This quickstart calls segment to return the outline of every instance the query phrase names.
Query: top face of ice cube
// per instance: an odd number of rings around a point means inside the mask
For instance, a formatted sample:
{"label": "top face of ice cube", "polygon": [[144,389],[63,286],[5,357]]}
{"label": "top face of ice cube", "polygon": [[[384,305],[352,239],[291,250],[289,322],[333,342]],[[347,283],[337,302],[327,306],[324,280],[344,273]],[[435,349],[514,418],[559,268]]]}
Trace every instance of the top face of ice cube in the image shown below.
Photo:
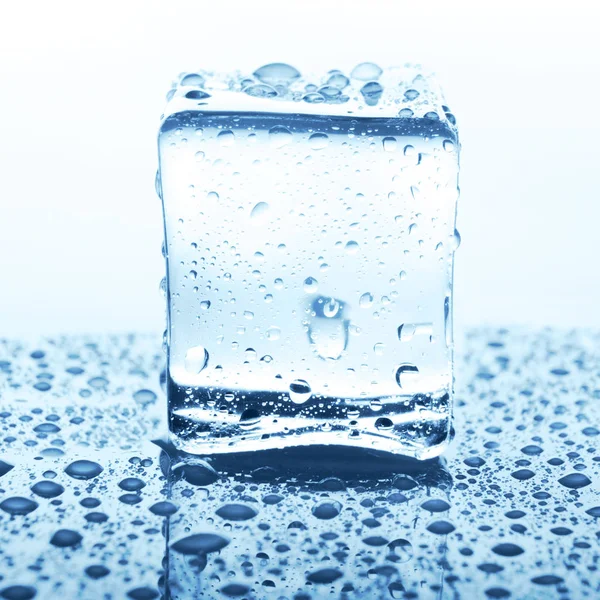
{"label": "top face of ice cube", "polygon": [[452,129],[455,125],[455,118],[444,104],[441,92],[433,77],[414,64],[384,69],[373,63],[364,62],[347,73],[339,70],[331,70],[321,76],[303,75],[293,66],[281,63],[274,63],[262,66],[249,75],[238,72],[227,74],[204,71],[182,74],[167,95],[168,103],[164,117],[183,111],[200,111],[206,113],[284,113],[315,115],[381,118],[426,118],[445,122]]}

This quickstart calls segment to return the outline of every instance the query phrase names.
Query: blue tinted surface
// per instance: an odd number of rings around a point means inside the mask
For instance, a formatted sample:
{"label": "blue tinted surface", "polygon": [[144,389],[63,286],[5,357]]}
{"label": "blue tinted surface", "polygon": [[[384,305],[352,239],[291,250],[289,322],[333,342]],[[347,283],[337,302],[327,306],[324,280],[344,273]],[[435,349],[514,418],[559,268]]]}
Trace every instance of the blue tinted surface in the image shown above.
{"label": "blue tinted surface", "polygon": [[221,598],[287,599],[330,598],[597,598],[600,587],[598,541],[600,534],[598,423],[595,406],[600,398],[598,336],[580,333],[471,331],[457,356],[457,436],[445,458],[424,463],[358,451],[319,448],[205,458],[172,454],[167,443],[151,443],[163,434],[165,403],[158,381],[164,359],[154,338],[131,336],[97,339],[59,339],[25,347],[11,341],[0,347],[0,598],[84,599]]}

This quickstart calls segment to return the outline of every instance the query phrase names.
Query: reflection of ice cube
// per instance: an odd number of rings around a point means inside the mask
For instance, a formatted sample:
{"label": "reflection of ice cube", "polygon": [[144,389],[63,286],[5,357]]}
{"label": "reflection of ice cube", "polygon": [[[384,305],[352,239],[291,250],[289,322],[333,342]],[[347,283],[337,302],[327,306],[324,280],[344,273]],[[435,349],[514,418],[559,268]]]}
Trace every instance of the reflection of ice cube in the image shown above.
{"label": "reflection of ice cube", "polygon": [[320,358],[334,360],[339,359],[347,346],[348,340],[348,329],[349,321],[343,318],[344,308],[344,303],[334,298],[319,296],[312,302],[308,333],[313,351],[317,353]]}
{"label": "reflection of ice cube", "polygon": [[433,323],[407,323],[399,326],[398,331],[398,337],[401,342],[411,341],[414,336],[426,336],[430,338],[433,336]]}

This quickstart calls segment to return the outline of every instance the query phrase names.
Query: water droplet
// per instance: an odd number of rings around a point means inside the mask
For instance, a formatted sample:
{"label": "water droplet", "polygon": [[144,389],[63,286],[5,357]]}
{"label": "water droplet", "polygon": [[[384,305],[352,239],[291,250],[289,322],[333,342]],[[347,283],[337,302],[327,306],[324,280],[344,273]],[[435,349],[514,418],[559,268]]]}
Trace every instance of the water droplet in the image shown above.
{"label": "water droplet", "polygon": [[81,542],[82,536],[77,532],[72,530],[66,529],[62,529],[54,533],[49,542],[54,546],[62,548],[75,546]]}
{"label": "water droplet", "polygon": [[461,238],[460,234],[457,229],[455,229],[452,238],[452,242],[451,247],[452,251],[456,251],[459,247],[461,243]]}
{"label": "water droplet", "polygon": [[159,501],[151,506],[149,509],[153,514],[160,516],[170,516],[176,513],[178,509],[176,505],[168,501]]}
{"label": "water droplet", "polygon": [[455,526],[449,522],[444,520],[438,520],[440,521],[435,521],[431,523],[427,526],[427,530],[435,534],[440,535],[446,535],[451,533],[455,530]]}
{"label": "water droplet", "polygon": [[447,139],[443,141],[443,149],[448,152],[453,152],[455,151],[455,147],[454,143],[451,140]]}
{"label": "water droplet", "polygon": [[559,479],[559,483],[564,486],[571,489],[578,489],[587,486],[591,484],[591,480],[585,475],[581,473],[571,473]]}
{"label": "water droplet", "polygon": [[288,85],[301,76],[300,72],[292,66],[284,63],[272,63],[263,66],[256,70],[253,74],[258,80],[271,86],[280,85]]}
{"label": "water droplet", "polygon": [[353,69],[351,73],[351,77],[358,80],[363,81],[375,80],[379,78],[384,71],[377,65],[373,63],[369,62],[365,62],[358,65]]}
{"label": "water droplet", "polygon": [[14,496],[15,497],[10,497],[4,500],[0,503],[0,510],[1,510],[11,515],[27,515],[39,506],[37,502],[22,497]]}
{"label": "water droplet", "polygon": [[309,138],[309,143],[310,147],[314,150],[319,150],[325,148],[329,142],[329,138],[326,134],[322,133],[313,133]]}
{"label": "water droplet", "polygon": [[296,379],[290,384],[289,389],[289,396],[293,403],[298,404],[302,404],[306,402],[310,398],[311,394],[311,388],[309,384],[304,380],[300,379]]}
{"label": "water droplet", "polygon": [[318,282],[315,278],[311,277],[309,277],[304,280],[303,285],[304,292],[308,294],[316,293],[318,289]]}
{"label": "water droplet", "polygon": [[191,374],[197,375],[207,366],[209,358],[208,351],[202,346],[196,346],[188,349],[185,355],[184,362],[184,366],[187,372]]}
{"label": "water droplet", "polygon": [[197,151],[194,156],[197,162],[201,162],[205,157],[205,153],[202,151]]}
{"label": "water droplet", "polygon": [[384,137],[382,142],[384,150],[388,152],[393,152],[395,151],[397,147],[397,143],[396,138],[392,137]]}
{"label": "water droplet", "polygon": [[200,487],[206,487],[218,480],[218,474],[210,464],[202,460],[195,460],[194,463],[186,463],[178,465],[173,468],[172,473],[174,479],[182,478],[189,484]]}
{"label": "water droplet", "polygon": [[257,409],[251,408],[247,408],[241,413],[239,420],[240,427],[247,429],[251,429],[257,426],[260,422],[261,418],[261,414]]}
{"label": "water droplet", "polygon": [[138,478],[133,477],[129,477],[120,481],[118,485],[123,490],[132,492],[141,490],[146,486],[145,482]]}
{"label": "water droplet", "polygon": [[327,318],[334,318],[338,313],[340,309],[340,305],[338,301],[333,298],[330,298],[324,302],[323,307],[323,315]]}
{"label": "water droplet", "polygon": [[407,323],[399,326],[398,329],[398,339],[402,342],[409,342],[416,336],[430,337],[433,336],[433,323]]}
{"label": "water droplet", "polygon": [[277,90],[270,86],[265,84],[257,84],[255,85],[251,85],[244,88],[243,91],[250,96],[254,97],[263,98],[275,98],[278,94]]}
{"label": "water droplet", "polygon": [[185,94],[185,98],[188,99],[195,100],[199,100],[206,99],[212,97],[208,93],[202,90],[190,90]]}
{"label": "water droplet", "polygon": [[372,306],[374,299],[372,294],[368,292],[366,292],[360,296],[359,302],[359,306],[362,308],[369,308]]}
{"label": "water droplet", "polygon": [[389,418],[385,417],[379,417],[375,422],[375,427],[376,429],[384,431],[391,430],[393,426],[393,423]]}
{"label": "water droplet", "polygon": [[31,488],[32,492],[41,497],[49,499],[50,498],[54,498],[60,495],[65,491],[63,486],[52,481],[41,481],[34,484]]}
{"label": "water droplet", "polygon": [[356,241],[352,240],[351,240],[346,243],[345,248],[346,254],[350,255],[354,255],[358,252],[359,246],[359,245]]}
{"label": "water droplet", "polygon": [[410,118],[413,116],[414,112],[409,108],[404,108],[399,111],[398,116],[401,118]]}
{"label": "water droplet", "polygon": [[201,301],[200,306],[201,310],[207,310],[210,308],[211,304],[211,302],[207,300],[203,300],[205,301]]}
{"label": "water droplet", "polygon": [[317,518],[321,520],[328,520],[332,519],[336,517],[340,514],[342,507],[340,503],[335,501],[333,502],[327,501],[316,505],[312,509],[312,514]]}
{"label": "water droplet", "polygon": [[419,91],[418,91],[414,89],[409,89],[404,92],[404,97],[407,101],[411,101],[416,99],[420,95]]}
{"label": "water droplet", "polygon": [[218,551],[225,547],[229,544],[229,540],[223,536],[211,533],[199,533],[183,538],[171,545],[171,548],[176,552],[185,555],[189,555],[206,554]]}
{"label": "water droplet", "polygon": [[565,580],[558,576],[554,575],[544,575],[540,576],[534,577],[530,580],[534,583],[540,585],[556,585],[561,583]]}
{"label": "water droplet", "polygon": [[409,386],[413,383],[414,378],[418,377],[418,368],[414,365],[406,363],[401,365],[397,368],[395,376],[397,384],[401,388]]}
{"label": "water droplet", "polygon": [[281,148],[289,144],[292,140],[293,136],[289,129],[283,126],[273,126],[269,131],[269,137],[271,145],[276,148]]}
{"label": "water droplet", "polygon": [[345,88],[350,82],[348,78],[341,72],[337,71],[332,73],[327,82],[328,86],[333,86],[341,90]]}
{"label": "water droplet", "polygon": [[200,87],[204,86],[205,82],[204,78],[200,74],[194,73],[189,73],[184,76],[181,80],[180,85],[185,86],[196,86]]}
{"label": "water droplet", "polygon": [[84,571],[88,577],[94,580],[100,579],[110,574],[110,570],[106,567],[102,565],[91,565],[86,567]]}
{"label": "water droplet", "polygon": [[383,90],[381,84],[375,81],[370,81],[363,86],[360,91],[367,105],[372,106],[376,105],[381,97]]}
{"label": "water droplet", "polygon": [[217,139],[221,147],[228,147],[232,146],[235,142],[235,136],[232,130],[223,130],[217,135]]}
{"label": "water droplet", "polygon": [[98,463],[87,460],[78,460],[73,462],[65,468],[65,472],[70,476],[76,479],[85,480],[91,479],[99,475],[104,470]]}
{"label": "water droplet", "polygon": [[258,202],[253,208],[250,215],[251,219],[256,223],[261,223],[265,221],[269,211],[270,207],[268,203],[264,202]]}
{"label": "water droplet", "polygon": [[253,508],[243,504],[227,504],[216,510],[216,514],[225,520],[237,522],[244,521],[254,518],[259,513]]}
{"label": "water droplet", "polygon": [[279,339],[281,334],[281,329],[275,326],[272,326],[268,328],[266,332],[266,336],[269,341],[275,341]]}
{"label": "water droplet", "polygon": [[450,509],[450,505],[445,501],[441,499],[432,499],[424,502],[421,506],[424,510],[434,513],[444,512]]}
{"label": "water droplet", "polygon": [[303,97],[303,101],[304,101],[310,104],[316,104],[325,102],[325,98],[320,93],[316,92],[312,92],[305,94]]}
{"label": "water droplet", "polygon": [[133,395],[134,401],[144,407],[155,402],[158,396],[152,391],[147,389],[142,389],[137,391]]}
{"label": "water droplet", "polygon": [[376,356],[383,356],[385,347],[386,346],[382,343],[376,343],[373,348],[373,350]]}
{"label": "water droplet", "polygon": [[439,116],[437,112],[431,111],[426,113],[425,112],[424,118],[426,118],[432,120],[439,120]]}
{"label": "water droplet", "polygon": [[388,545],[390,552],[393,556],[392,560],[395,563],[402,563],[410,561],[413,555],[413,548],[411,543],[407,540],[402,538],[398,538],[390,542]]}

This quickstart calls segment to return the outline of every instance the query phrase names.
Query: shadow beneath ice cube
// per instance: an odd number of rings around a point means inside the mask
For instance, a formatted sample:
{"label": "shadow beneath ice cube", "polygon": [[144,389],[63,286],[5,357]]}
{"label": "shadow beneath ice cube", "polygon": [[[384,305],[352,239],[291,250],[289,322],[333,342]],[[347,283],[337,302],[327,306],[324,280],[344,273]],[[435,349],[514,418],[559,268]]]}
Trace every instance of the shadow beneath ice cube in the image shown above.
{"label": "shadow beneath ice cube", "polygon": [[161,467],[167,480],[169,511],[165,526],[166,554],[163,597],[173,600],[204,598],[243,598],[255,600],[316,600],[322,598],[441,598],[444,570],[448,568],[441,536],[452,525],[439,514],[448,510],[447,493],[452,487],[452,478],[441,459],[422,461],[377,452],[339,447],[304,447],[282,450],[200,457],[179,452],[162,442]]}

